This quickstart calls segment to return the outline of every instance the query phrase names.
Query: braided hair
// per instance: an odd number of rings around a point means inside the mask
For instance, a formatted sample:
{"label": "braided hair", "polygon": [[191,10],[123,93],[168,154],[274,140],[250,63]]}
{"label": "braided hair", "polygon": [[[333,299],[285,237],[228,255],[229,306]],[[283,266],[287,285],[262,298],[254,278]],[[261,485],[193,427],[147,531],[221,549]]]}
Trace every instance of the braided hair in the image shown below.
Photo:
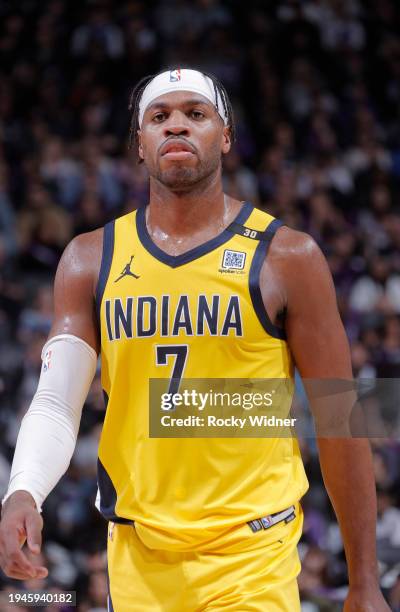
{"label": "braided hair", "polygon": [[[128,147],[131,149],[137,138],[137,131],[139,128],[139,123],[138,119],[139,115],[139,107],[141,98],[144,91],[148,84],[157,76],[165,71],[165,69],[156,74],[145,76],[136,84],[131,93],[129,103],[129,111],[131,111],[131,117],[129,133],[129,142]],[[227,119],[227,125],[229,128],[232,141],[233,143],[235,139],[235,129],[232,105],[230,101],[226,90],[222,83],[213,75],[209,73],[201,71],[203,75],[210,78],[213,84],[215,96],[215,105],[217,107],[218,93],[222,101],[225,115]]]}

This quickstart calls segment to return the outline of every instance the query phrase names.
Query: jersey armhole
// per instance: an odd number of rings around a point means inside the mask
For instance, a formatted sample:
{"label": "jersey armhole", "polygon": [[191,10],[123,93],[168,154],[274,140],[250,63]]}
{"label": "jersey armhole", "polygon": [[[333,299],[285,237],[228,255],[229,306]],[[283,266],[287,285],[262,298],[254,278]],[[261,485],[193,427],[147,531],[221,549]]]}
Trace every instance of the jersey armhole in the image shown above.
{"label": "jersey armhole", "polygon": [[95,298],[97,318],[98,319],[99,329],[101,332],[100,317],[100,311],[102,299],[109,275],[111,267],[114,249],[115,221],[114,219],[104,226],[103,241],[102,256],[98,280],[96,288]]}
{"label": "jersey armhole", "polygon": [[260,241],[255,250],[250,268],[249,279],[249,290],[253,306],[256,314],[265,331],[272,337],[283,340],[287,340],[286,331],[273,324],[265,308],[260,287],[260,276],[262,265],[267,255],[272,240],[276,232],[283,224],[281,220],[275,219],[268,225],[264,233],[265,237]]}

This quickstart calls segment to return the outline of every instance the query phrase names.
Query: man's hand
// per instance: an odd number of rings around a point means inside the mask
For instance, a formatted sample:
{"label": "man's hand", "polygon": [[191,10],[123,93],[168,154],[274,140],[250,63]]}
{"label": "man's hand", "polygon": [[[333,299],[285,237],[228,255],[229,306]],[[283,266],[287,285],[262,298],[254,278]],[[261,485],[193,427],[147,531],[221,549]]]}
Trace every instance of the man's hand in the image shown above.
{"label": "man's hand", "polygon": [[390,608],[386,602],[381,592],[378,587],[354,588],[351,587],[350,589],[344,605],[343,612],[390,612]]}
{"label": "man's hand", "polygon": [[24,491],[17,491],[8,498],[3,507],[0,525],[0,566],[8,577],[22,580],[46,578],[48,571],[44,566],[34,566],[21,549],[25,542],[32,553],[36,555],[40,554],[41,546],[43,521],[30,494]]}

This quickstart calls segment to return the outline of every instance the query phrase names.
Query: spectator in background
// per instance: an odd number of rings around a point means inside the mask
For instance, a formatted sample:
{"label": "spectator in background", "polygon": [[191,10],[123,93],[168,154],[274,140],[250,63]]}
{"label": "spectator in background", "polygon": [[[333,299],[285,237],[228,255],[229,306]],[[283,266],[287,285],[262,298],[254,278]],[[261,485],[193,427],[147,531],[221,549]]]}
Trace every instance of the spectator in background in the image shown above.
{"label": "spectator in background", "polygon": [[99,57],[102,54],[112,59],[118,58],[123,54],[124,48],[124,42],[121,30],[113,21],[110,15],[106,2],[97,2],[89,11],[87,22],[76,29],[73,34],[71,44],[71,50],[74,55],[79,56],[95,56]]}
{"label": "spectator in background", "polygon": [[395,507],[395,493],[389,488],[378,487],[377,493],[378,507],[377,534],[377,557],[382,566],[381,570],[383,575],[386,576],[386,587],[392,587],[391,601],[395,601],[398,596],[398,581],[397,577],[400,573],[400,509]]}
{"label": "spectator in background", "polygon": [[75,208],[82,190],[82,169],[79,163],[75,160],[67,155],[65,143],[60,138],[54,137],[50,137],[44,145],[42,149],[42,156],[40,166],[40,174],[44,183],[47,187],[54,195],[55,200],[65,208],[71,211]]}
{"label": "spectator in background", "polygon": [[375,255],[371,260],[369,265],[368,274],[361,277],[354,285],[351,291],[349,300],[351,309],[359,313],[364,314],[374,311],[379,311],[387,314],[396,313],[400,314],[400,275],[392,273],[389,257],[381,255]]}
{"label": "spectator in background", "polygon": [[238,151],[234,148],[232,148],[229,154],[225,156],[223,164],[224,170],[223,185],[225,190],[240,200],[245,200],[250,201],[257,205],[259,204],[258,190],[258,186],[256,174],[251,170],[241,163]]}
{"label": "spectator in background", "polygon": [[0,266],[17,253],[17,242],[15,216],[12,204],[9,198],[8,169],[6,164],[0,162]]}

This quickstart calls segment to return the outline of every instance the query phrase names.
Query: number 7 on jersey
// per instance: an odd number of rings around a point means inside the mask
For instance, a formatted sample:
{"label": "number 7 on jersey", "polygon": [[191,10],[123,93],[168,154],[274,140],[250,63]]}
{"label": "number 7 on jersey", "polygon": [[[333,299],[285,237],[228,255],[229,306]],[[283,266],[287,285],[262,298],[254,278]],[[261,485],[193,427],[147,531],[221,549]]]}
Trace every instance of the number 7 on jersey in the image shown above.
{"label": "number 7 on jersey", "polygon": [[188,345],[156,345],[156,366],[163,366],[168,365],[169,359],[170,356],[175,357],[168,393],[173,394],[178,392],[180,384],[186,364],[188,352]]}

